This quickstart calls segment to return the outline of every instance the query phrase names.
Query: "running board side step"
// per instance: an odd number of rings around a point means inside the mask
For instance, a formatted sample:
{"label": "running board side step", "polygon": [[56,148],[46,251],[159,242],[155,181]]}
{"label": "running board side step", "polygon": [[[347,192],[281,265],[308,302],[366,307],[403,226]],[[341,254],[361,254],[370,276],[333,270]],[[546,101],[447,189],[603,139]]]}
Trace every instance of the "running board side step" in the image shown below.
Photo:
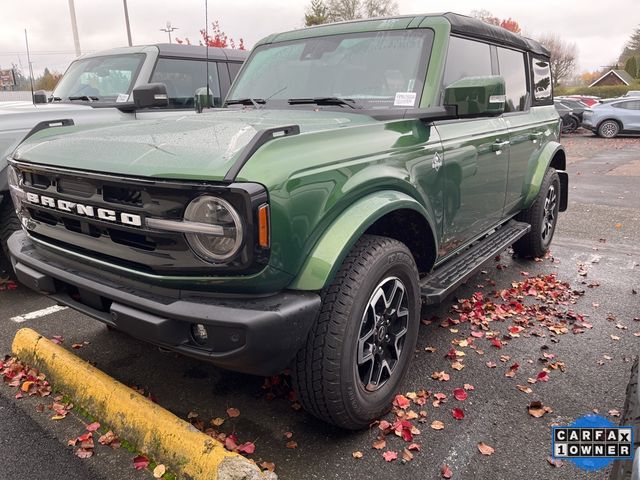
{"label": "running board side step", "polygon": [[530,231],[531,225],[512,220],[464,252],[453,258],[420,280],[421,295],[425,298],[425,304],[439,304],[450,294],[479,270],[489,260],[493,258],[503,250],[511,245]]}

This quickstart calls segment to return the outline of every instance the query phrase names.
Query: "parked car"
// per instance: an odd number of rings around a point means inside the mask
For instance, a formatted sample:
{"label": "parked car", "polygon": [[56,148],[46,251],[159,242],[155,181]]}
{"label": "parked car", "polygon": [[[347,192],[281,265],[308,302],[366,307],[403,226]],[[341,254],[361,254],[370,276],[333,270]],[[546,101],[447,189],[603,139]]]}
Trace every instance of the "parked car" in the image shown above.
{"label": "parked car", "polygon": [[578,129],[580,125],[580,121],[576,115],[573,112],[572,108],[566,105],[562,102],[556,100],[554,102],[554,106],[560,116],[561,120],[561,132],[564,134],[569,134],[574,132]]}
{"label": "parked car", "polygon": [[[582,121],[583,113],[585,109],[589,108],[586,104],[578,100],[570,98],[563,98],[559,100],[559,101],[564,105],[570,108],[572,114],[579,120],[578,127]],[[554,102],[558,100],[554,99]]]}
{"label": "parked car", "polygon": [[422,303],[437,304],[509,245],[525,258],[542,257],[549,248],[560,212],[567,208],[568,180],[565,151],[559,141],[559,117],[553,105],[549,53],[540,43],[469,17],[449,13],[347,22],[271,35],[257,44],[234,83],[222,109],[188,117],[88,128],[66,127],[41,131],[22,143],[11,159],[11,188],[24,230],[9,238],[10,255],[18,277],[26,285],[136,337],[228,369],[270,376],[290,366],[300,402],[310,414],[347,429],[364,428],[388,410],[415,353]]}
{"label": "parked car", "polygon": [[[1,102],[0,107],[0,253],[6,252],[6,243],[10,234],[20,228],[8,190],[6,158],[29,132],[52,125],[59,125],[62,118],[66,124],[82,125],[121,122],[134,119],[146,119],[173,114],[183,115],[189,110],[194,111],[194,96],[196,89],[207,86],[207,49],[203,47],[169,44],[152,45],[120,48],[85,55],[72,62],[53,92],[47,99],[45,92],[36,92],[36,102]],[[209,86],[213,105],[221,106],[231,84],[247,55],[245,51],[211,48],[209,52]],[[166,94],[168,99],[149,104],[149,95]],[[151,92],[148,84],[163,84],[167,91]]]}
{"label": "parked car", "polygon": [[601,98],[596,96],[576,95],[567,95],[569,96],[559,97],[555,97],[560,99],[562,99],[561,100],[566,98],[580,101],[586,105],[590,107],[599,103],[600,103],[601,99]]}
{"label": "parked car", "polygon": [[612,138],[622,133],[640,133],[640,99],[633,97],[616,99],[608,103],[602,103],[584,111],[582,126],[605,138]]}
{"label": "parked car", "polygon": [[623,96],[626,97],[640,97],[640,90],[630,90]]}

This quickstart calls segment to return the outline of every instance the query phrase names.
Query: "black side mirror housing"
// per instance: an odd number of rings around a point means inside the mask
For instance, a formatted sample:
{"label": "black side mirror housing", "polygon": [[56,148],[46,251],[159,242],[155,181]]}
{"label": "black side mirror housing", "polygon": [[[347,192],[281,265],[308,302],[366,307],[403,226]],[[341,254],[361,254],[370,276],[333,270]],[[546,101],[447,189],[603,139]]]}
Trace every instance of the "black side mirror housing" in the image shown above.
{"label": "black side mirror housing", "polygon": [[141,85],[133,89],[133,95],[134,107],[137,109],[152,108],[166,108],[169,104],[169,100],[166,85],[162,83],[151,83],[147,84]]}
{"label": "black side mirror housing", "polygon": [[43,90],[38,90],[33,93],[33,102],[36,104],[43,104],[47,103],[47,95],[45,91]]}

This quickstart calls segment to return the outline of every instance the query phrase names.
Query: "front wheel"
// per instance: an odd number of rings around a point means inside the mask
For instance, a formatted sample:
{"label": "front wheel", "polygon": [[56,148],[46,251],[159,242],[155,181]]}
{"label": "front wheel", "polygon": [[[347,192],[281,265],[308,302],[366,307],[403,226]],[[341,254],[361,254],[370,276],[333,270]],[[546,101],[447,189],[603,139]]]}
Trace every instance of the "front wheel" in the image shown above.
{"label": "front wheel", "polygon": [[555,231],[559,211],[560,185],[559,177],[555,169],[549,168],[545,175],[539,192],[534,202],[529,208],[518,215],[517,220],[530,224],[532,229],[513,245],[514,250],[519,256],[527,258],[538,258],[543,256],[548,250]]}
{"label": "front wheel", "polygon": [[344,261],[332,284],[323,293],[323,304],[318,318],[304,346],[297,355],[293,375],[300,401],[308,412],[325,421],[347,429],[362,429],[387,412],[406,372],[417,341],[420,307],[420,293],[418,283],[418,271],[414,260],[406,245],[386,237],[364,235]]}

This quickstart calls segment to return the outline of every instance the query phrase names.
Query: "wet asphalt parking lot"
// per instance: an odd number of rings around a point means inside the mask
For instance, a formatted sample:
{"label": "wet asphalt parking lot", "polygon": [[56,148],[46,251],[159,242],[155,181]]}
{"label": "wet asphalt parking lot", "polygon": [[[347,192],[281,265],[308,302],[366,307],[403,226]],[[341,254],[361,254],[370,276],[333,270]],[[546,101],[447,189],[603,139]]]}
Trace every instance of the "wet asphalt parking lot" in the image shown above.
{"label": "wet asphalt parking lot", "polygon": [[[382,451],[371,448],[380,430],[374,425],[369,431],[345,432],[326,425],[300,410],[289,393],[286,376],[279,377],[280,385],[265,388],[265,379],[223,371],[204,363],[170,353],[108,329],[98,322],[68,308],[17,324],[12,318],[52,306],[54,302],[24,288],[0,292],[0,354],[8,353],[15,332],[26,325],[49,337],[61,335],[67,348],[74,343],[90,342],[74,352],[125,384],[145,388],[159,403],[185,420],[191,411],[206,423],[219,416],[226,419],[220,430],[237,435],[240,441],[253,441],[257,447],[252,459],[274,463],[281,479],[441,478],[441,466],[447,463],[456,479],[583,479],[587,476],[568,462],[558,467],[549,464],[551,425],[566,424],[595,410],[615,422],[619,421],[608,412],[622,409],[632,358],[640,352],[640,296],[640,259],[640,137],[605,140],[587,134],[564,137],[570,177],[569,210],[561,214],[550,257],[536,263],[515,259],[506,251],[438,308],[424,309],[422,318],[434,320],[421,327],[417,350],[401,393],[427,391],[432,395],[424,406],[412,406],[413,411],[426,410],[425,422],[412,421],[421,432],[412,440],[422,447],[407,464],[397,460],[386,463],[381,454],[388,449],[400,453],[408,444],[391,433]],[[3,451],[0,472],[18,472],[7,467],[17,462],[30,467],[24,471],[31,479],[49,478],[59,468],[72,478],[108,478],[152,478],[149,472],[135,472],[131,463],[132,453],[97,447],[95,456],[86,460],[75,458],[67,440],[83,432],[82,419],[75,414],[57,423],[34,407],[43,400],[14,399],[15,390],[0,384],[0,447]],[[564,308],[583,315],[588,327],[581,333],[556,334],[545,328],[526,330],[497,349],[485,338],[473,338],[473,347],[451,343],[470,338],[470,323],[441,327],[442,320],[459,316],[449,311],[459,298],[468,298],[478,291],[491,298],[492,291],[511,288],[512,283],[552,273],[582,294]],[[543,369],[543,353],[555,355],[553,361],[564,363],[565,371],[550,370],[548,382],[526,383]],[[537,399],[553,411],[534,419],[526,407]],[[452,347],[466,354],[458,359],[465,367],[461,370],[452,369],[452,360],[444,356]],[[452,390],[466,384],[473,385],[465,401],[454,400]],[[490,328],[505,334],[513,319],[491,322]],[[482,441],[496,449],[491,456],[481,455],[476,446]],[[433,393],[444,392],[449,398],[437,408],[432,405]],[[451,379],[445,382],[432,379],[433,372],[446,371]],[[450,412],[453,407],[463,408],[465,419],[456,421]],[[229,419],[225,414],[228,407],[240,409],[240,417]],[[514,363],[520,365],[512,379],[504,375]],[[431,429],[434,419],[443,422],[444,430]],[[524,394],[515,385],[529,386],[533,392]],[[298,448],[286,448],[289,441],[295,441]],[[353,452],[362,452],[362,459],[353,458]]]}

